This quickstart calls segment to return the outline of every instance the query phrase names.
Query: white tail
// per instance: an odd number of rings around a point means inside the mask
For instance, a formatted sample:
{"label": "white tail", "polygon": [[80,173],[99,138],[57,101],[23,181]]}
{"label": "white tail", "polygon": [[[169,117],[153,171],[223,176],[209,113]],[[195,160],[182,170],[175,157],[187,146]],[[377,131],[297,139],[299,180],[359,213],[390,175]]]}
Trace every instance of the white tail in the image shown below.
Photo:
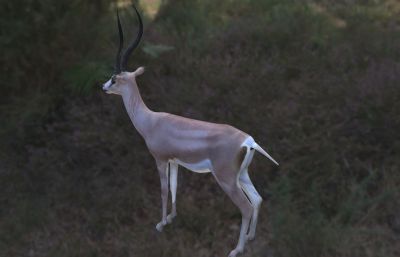
{"label": "white tail", "polygon": [[254,143],[252,146],[253,148],[268,158],[278,166],[280,165],[270,156],[270,155],[255,142]]}

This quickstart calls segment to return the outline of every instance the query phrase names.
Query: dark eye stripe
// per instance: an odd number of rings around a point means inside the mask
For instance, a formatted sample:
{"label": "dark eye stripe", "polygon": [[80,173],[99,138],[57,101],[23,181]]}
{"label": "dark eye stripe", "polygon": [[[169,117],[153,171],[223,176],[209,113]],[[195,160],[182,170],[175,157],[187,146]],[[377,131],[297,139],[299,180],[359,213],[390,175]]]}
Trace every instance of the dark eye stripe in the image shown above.
{"label": "dark eye stripe", "polygon": [[117,81],[116,80],[115,76],[112,76],[111,80],[111,84],[113,84]]}

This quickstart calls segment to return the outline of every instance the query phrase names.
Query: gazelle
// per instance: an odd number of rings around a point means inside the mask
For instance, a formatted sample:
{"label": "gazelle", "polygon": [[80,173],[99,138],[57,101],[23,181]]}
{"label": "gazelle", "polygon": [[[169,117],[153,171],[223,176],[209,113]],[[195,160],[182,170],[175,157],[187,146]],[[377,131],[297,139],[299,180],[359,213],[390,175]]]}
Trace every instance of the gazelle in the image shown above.
{"label": "gazelle", "polygon": [[[176,198],[178,167],[180,165],[192,171],[200,173],[210,172],[222,188],[240,210],[242,215],[242,223],[237,247],[229,253],[229,257],[234,257],[243,251],[246,241],[254,238],[259,210],[262,199],[251,182],[248,173],[248,168],[256,151],[264,155],[277,165],[279,164],[265,151],[259,146],[251,136],[231,126],[200,121],[182,117],[167,113],[151,111],[142,100],[135,78],[144,72],[144,68],[140,67],[133,72],[128,72],[126,67],[129,56],[138,45],[143,33],[143,26],[141,18],[136,8],[134,7],[139,23],[139,30],[136,38],[129,46],[121,58],[121,52],[123,45],[123,34],[119,17],[117,11],[117,20],[120,42],[116,58],[115,73],[103,86],[105,93],[121,95],[128,114],[133,124],[145,141],[150,152],[155,159],[161,182],[162,218],[155,228],[161,232],[164,226],[171,222],[177,214],[176,209]],[[172,211],[167,216],[168,184],[172,195]]]}

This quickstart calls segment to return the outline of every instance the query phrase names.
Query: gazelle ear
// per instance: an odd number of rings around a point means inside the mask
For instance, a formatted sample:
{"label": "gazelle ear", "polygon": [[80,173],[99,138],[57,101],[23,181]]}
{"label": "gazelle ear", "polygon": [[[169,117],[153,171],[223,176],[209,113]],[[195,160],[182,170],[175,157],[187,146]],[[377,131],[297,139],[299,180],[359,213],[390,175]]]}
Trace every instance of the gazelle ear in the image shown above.
{"label": "gazelle ear", "polygon": [[134,72],[135,76],[137,76],[143,74],[145,70],[144,67],[141,67],[137,68]]}

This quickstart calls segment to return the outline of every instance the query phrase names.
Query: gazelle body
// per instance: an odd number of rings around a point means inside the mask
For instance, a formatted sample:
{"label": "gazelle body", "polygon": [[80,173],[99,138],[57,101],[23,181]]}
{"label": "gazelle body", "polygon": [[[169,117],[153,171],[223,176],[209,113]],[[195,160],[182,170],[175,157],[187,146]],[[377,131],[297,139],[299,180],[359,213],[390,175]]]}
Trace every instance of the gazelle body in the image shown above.
{"label": "gazelle body", "polygon": [[[228,256],[234,257],[243,251],[246,240],[254,238],[257,223],[258,213],[262,198],[257,192],[248,175],[248,167],[252,160],[255,151],[260,152],[278,165],[254,140],[251,136],[229,125],[218,124],[195,120],[161,112],[153,112],[146,106],[141,97],[136,81],[136,77],[143,73],[144,69],[140,67],[134,72],[122,72],[119,68],[119,57],[122,43],[117,56],[116,74],[103,85],[103,89],[108,93],[121,95],[126,109],[133,124],[144,139],[149,150],[156,162],[161,182],[162,214],[162,220],[155,226],[160,232],[166,224],[170,223],[177,214],[176,209],[176,198],[178,166],[180,165],[192,171],[201,173],[210,172],[214,176],[218,183],[240,210],[242,215],[242,222],[238,245]],[[168,192],[170,188],[172,198],[172,208],[171,213],[167,215]],[[142,24],[139,13],[140,32],[133,45],[139,42],[142,29]],[[122,64],[126,63],[126,59],[132,50],[132,45],[125,55]],[[118,17],[118,25],[120,32],[120,37],[122,40],[122,32]]]}

